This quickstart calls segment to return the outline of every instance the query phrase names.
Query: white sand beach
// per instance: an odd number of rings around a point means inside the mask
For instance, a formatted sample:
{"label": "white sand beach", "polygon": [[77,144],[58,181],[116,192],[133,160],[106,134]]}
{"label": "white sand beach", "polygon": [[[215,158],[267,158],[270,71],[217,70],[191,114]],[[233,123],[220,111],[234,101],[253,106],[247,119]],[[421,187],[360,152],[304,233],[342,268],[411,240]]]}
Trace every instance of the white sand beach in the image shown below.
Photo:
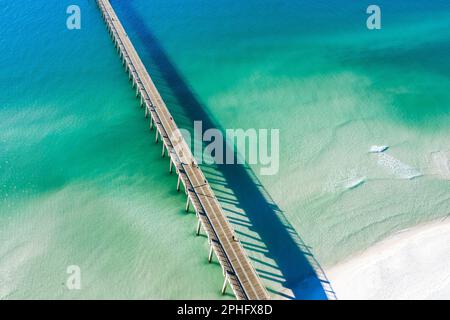
{"label": "white sand beach", "polygon": [[402,231],[384,240],[358,255],[353,257],[348,260],[329,269],[327,274],[337,295],[338,299],[450,299],[450,219],[444,219]]}

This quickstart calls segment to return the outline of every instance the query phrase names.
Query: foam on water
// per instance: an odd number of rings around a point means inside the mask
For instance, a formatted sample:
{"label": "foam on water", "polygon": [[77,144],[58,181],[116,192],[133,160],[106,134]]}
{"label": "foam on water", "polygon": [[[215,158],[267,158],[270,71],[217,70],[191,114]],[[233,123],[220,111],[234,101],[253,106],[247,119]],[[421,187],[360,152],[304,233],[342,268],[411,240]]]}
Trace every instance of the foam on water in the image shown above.
{"label": "foam on water", "polygon": [[360,172],[362,170],[353,169],[346,172],[342,172],[329,179],[330,180],[326,183],[325,190],[326,192],[337,193],[357,188],[365,183],[367,179],[366,177],[361,175]]}
{"label": "foam on water", "polygon": [[419,170],[409,165],[404,163],[398,159],[388,154],[384,153],[378,155],[378,159],[377,164],[388,169],[389,169],[391,173],[397,177],[404,179],[412,179],[420,176],[423,174]]}
{"label": "foam on water", "polygon": [[432,174],[436,174],[437,175],[441,178],[446,180],[450,180],[450,151],[437,151],[439,152],[435,152],[431,153]]}

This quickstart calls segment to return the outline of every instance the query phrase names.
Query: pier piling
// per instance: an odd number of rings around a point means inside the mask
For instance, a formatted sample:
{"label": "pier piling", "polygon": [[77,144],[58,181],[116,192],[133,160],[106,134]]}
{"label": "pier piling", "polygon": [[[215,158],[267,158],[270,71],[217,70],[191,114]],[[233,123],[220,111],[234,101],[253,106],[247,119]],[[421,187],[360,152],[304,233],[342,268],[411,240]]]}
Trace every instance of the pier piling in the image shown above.
{"label": "pier piling", "polygon": [[213,256],[213,247],[211,243],[210,244],[210,249],[208,257],[208,263],[211,263]]}

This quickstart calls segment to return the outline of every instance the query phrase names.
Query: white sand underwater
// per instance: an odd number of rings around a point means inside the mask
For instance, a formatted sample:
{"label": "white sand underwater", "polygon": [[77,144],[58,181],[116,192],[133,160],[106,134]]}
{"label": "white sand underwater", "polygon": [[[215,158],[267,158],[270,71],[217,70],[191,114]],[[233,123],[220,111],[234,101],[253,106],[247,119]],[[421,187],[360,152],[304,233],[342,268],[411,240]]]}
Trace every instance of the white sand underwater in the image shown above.
{"label": "white sand underwater", "polygon": [[450,218],[439,221],[416,227],[396,234],[375,245],[364,252],[330,269],[327,273],[338,299],[450,299]]}

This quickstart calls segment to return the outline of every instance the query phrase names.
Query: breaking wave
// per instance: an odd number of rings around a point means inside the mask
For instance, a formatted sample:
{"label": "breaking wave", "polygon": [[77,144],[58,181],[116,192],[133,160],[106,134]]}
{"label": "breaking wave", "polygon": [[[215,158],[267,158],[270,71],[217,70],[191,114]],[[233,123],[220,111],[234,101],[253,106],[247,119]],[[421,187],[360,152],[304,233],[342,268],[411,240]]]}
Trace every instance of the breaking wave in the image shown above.
{"label": "breaking wave", "polygon": [[402,179],[412,179],[423,175],[418,169],[406,164],[392,156],[388,154],[384,153],[380,153],[378,156],[378,165],[386,168],[390,170],[392,174]]}

